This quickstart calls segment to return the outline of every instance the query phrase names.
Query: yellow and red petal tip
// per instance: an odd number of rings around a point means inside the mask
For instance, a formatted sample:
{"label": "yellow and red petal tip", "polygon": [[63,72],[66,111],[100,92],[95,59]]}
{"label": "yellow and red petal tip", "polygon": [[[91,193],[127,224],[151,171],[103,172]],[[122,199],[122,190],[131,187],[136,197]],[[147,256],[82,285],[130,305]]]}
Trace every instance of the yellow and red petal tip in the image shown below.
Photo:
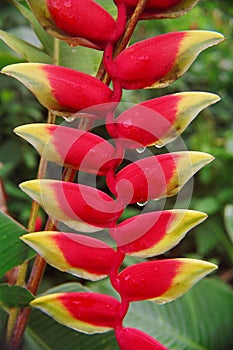
{"label": "yellow and red petal tip", "polygon": [[125,203],[145,202],[152,199],[157,199],[172,196],[176,194],[196,172],[204,166],[212,161],[214,157],[207,153],[191,151],[185,151],[181,152],[174,152],[145,158],[130,164],[121,170],[116,175],[116,190],[118,194],[118,201]]}
{"label": "yellow and red petal tip", "polygon": [[69,2],[65,2],[62,0],[27,0],[34,14],[40,23],[48,32],[48,33],[57,38],[65,41],[70,45],[80,45],[100,50],[102,50],[110,40],[111,34],[115,28],[115,21],[107,11],[97,3],[91,0],[70,0]]}
{"label": "yellow and red petal tip", "polygon": [[140,103],[132,107],[125,111],[116,118],[115,124],[115,128],[117,128],[117,137],[122,138],[122,141],[125,147],[130,148],[138,148],[143,146],[164,145],[176,139],[186,128],[197,115],[201,111],[208,106],[217,102],[220,98],[215,94],[203,92],[182,92],[184,93],[179,93],[167,95]]}
{"label": "yellow and red petal tip", "polygon": [[53,318],[58,322],[68,327],[81,332],[90,334],[106,332],[116,327],[117,320],[120,307],[120,303],[114,298],[110,296],[96,293],[80,292],[72,293],[55,293],[39,297],[30,302],[31,306],[38,308]]}
{"label": "yellow and red petal tip", "polygon": [[92,133],[82,130],[70,128],[63,126],[48,124],[30,124],[19,126],[13,131],[18,135],[25,139],[34,146],[40,155],[47,160],[55,162],[67,167],[71,167],[79,170],[100,175],[105,175],[110,168],[111,164],[115,159],[114,158],[115,149],[109,142],[98,136]]}
{"label": "yellow and red petal tip", "polygon": [[62,222],[74,229],[83,232],[92,232],[100,230],[105,227],[109,227],[111,223],[115,222],[120,216],[124,210],[123,206],[115,201],[105,193],[92,187],[73,183],[55,180],[44,180],[32,180],[21,183],[19,187],[34,200],[40,204],[51,218]]}
{"label": "yellow and red petal tip", "polygon": [[173,32],[157,36],[156,37],[144,40],[132,45],[120,53],[114,60],[114,65],[109,73],[113,79],[117,79],[124,89],[160,88],[165,87],[175,81],[186,72],[199,54],[208,47],[218,44],[225,39],[223,35],[217,32],[205,31],[185,31],[181,32]]}
{"label": "yellow and red petal tip", "polygon": [[47,108],[55,111],[61,115],[69,115],[77,112],[78,111],[92,107],[89,112],[97,116],[103,112],[104,106],[97,106],[99,105],[107,103],[111,101],[112,91],[104,83],[97,79],[84,73],[68,68],[60,66],[37,63],[20,63],[7,66],[2,69],[2,73],[13,77],[23,83],[36,97],[41,104]]}
{"label": "yellow and red petal tip", "polygon": [[101,279],[110,274],[111,267],[116,253],[112,248],[103,242],[94,238],[73,233],[50,231],[46,231],[42,232],[37,232],[24,235],[20,237],[24,242],[37,251],[49,264],[58,269],[85,279],[93,280],[93,281]]}
{"label": "yellow and red petal tip", "polygon": [[165,303],[176,299],[185,293],[196,283],[202,278],[216,269],[216,265],[208,262],[194,259],[168,259],[144,262],[128,267],[121,272],[119,276],[120,284],[120,294],[129,301],[150,300],[156,301],[158,303]]}
{"label": "yellow and red petal tip", "polygon": [[152,212],[139,215],[125,220],[115,227],[109,229],[110,233],[120,250],[125,254],[144,258],[151,257],[164,253],[174,247],[182,240],[189,230],[202,222],[207,218],[207,214],[201,212],[189,210],[177,209],[175,210],[171,210]]}

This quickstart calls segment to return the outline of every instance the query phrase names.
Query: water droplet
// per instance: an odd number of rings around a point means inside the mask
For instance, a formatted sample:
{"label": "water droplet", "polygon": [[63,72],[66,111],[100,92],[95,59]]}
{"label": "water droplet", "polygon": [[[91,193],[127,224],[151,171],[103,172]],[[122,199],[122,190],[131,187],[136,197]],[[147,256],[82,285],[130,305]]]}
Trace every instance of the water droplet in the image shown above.
{"label": "water droplet", "polygon": [[140,147],[142,148],[137,148],[136,150],[139,154],[143,153],[146,149],[146,147]]}
{"label": "water droplet", "polygon": [[69,117],[63,116],[64,120],[70,123],[74,121],[75,119],[75,117]]}
{"label": "water droplet", "polygon": [[74,49],[71,50],[73,54],[74,53],[76,52],[76,51],[75,47]]}
{"label": "water droplet", "polygon": [[157,142],[155,145],[156,148],[160,148],[164,147],[164,144],[162,143]]}
{"label": "water droplet", "polygon": [[123,121],[122,125],[126,128],[128,128],[132,126],[132,120],[130,119],[126,119],[128,120]]}
{"label": "water droplet", "polygon": [[147,201],[143,202],[137,202],[137,205],[142,207],[143,206],[144,206],[149,202]]}

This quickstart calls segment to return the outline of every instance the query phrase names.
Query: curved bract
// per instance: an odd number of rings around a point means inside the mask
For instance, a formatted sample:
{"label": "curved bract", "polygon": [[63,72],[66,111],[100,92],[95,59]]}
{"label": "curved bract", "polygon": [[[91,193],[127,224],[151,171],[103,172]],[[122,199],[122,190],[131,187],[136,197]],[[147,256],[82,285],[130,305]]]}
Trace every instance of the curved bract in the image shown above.
{"label": "curved bract", "polygon": [[42,26],[48,33],[57,38],[65,41],[71,46],[80,45],[101,50],[103,49],[109,41],[116,24],[114,20],[106,10],[93,0],[71,0],[67,1],[59,0],[27,0],[34,14]]}
{"label": "curved bract", "polygon": [[111,89],[99,80],[87,74],[68,68],[60,66],[36,63],[20,63],[18,64],[10,65],[3,68],[1,72],[15,78],[24,84],[35,96],[42,105],[51,110],[54,110],[58,114],[62,115],[73,114],[81,110],[88,109],[85,113],[93,114],[96,118],[106,112],[106,106],[103,104],[111,102],[112,93]]}
{"label": "curved bract", "polygon": [[128,109],[118,116],[115,121],[115,136],[126,140],[122,140],[125,148],[136,148],[144,146],[153,146],[151,145],[161,146],[173,141],[183,132],[200,111],[208,106],[217,102],[220,98],[214,94],[202,92],[182,92],[184,93],[179,93],[167,95],[140,103]]}
{"label": "curved bract", "polygon": [[181,32],[173,32],[157,36],[156,37],[144,40],[130,46],[119,54],[114,60],[114,64],[110,72],[112,79],[117,79],[123,88],[132,90],[146,88],[160,88],[165,87],[175,81],[185,73],[200,53],[208,47],[215,45],[224,40],[224,36],[216,32],[206,31],[185,31]]}

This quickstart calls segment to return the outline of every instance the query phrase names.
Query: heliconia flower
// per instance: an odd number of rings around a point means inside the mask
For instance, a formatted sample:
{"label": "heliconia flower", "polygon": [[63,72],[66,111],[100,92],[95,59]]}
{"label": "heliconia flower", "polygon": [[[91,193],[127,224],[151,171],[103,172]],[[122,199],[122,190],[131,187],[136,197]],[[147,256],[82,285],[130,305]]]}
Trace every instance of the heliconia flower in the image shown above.
{"label": "heliconia flower", "polygon": [[43,296],[36,298],[31,303],[32,306],[40,309],[52,317],[58,322],[66,326],[84,333],[104,333],[116,327],[120,305],[119,301],[110,296],[102,294],[85,292],[72,292],[70,293],[56,293]]}
{"label": "heliconia flower", "polygon": [[216,269],[216,265],[205,261],[185,258],[180,258],[178,259],[168,259],[144,262],[133,265],[123,270],[119,275],[120,287],[120,292],[121,296],[129,301],[152,300],[158,303],[165,303],[176,299],[185,293],[196,283],[202,278]]}
{"label": "heliconia flower", "polygon": [[[191,151],[178,152],[168,153],[141,159],[128,165],[119,171],[116,175],[116,186],[115,191],[119,198],[119,201],[126,203],[145,202],[152,199],[157,199],[175,195],[196,172],[204,166],[212,161],[215,158],[207,153]],[[110,186],[111,190],[113,191],[112,187]]]}
{"label": "heliconia flower", "polygon": [[115,148],[108,142],[104,139],[90,132],[82,130],[49,124],[30,124],[19,126],[14,130],[16,134],[22,137],[32,144],[41,156],[50,161],[55,162],[63,166],[70,167],[94,174],[102,175],[106,175],[110,168],[112,163],[116,161],[114,158]]}
{"label": "heliconia flower", "polygon": [[164,145],[172,141],[180,135],[197,115],[202,110],[208,106],[219,101],[220,98],[214,94],[202,92],[184,92],[164,96],[143,102],[130,108],[118,116],[115,121],[115,125],[116,131],[114,136],[124,139],[124,146],[132,148],[138,148],[139,146]]}
{"label": "heliconia flower", "polygon": [[161,35],[148,39],[144,40],[132,45],[120,53],[114,60],[109,71],[111,78],[118,81],[124,89],[159,88],[165,87],[172,83],[185,73],[200,53],[205,49],[211,46],[215,45],[224,40],[224,36],[216,32],[199,30],[201,31],[193,31],[173,32]]}
{"label": "heliconia flower", "polygon": [[93,106],[93,110],[89,110],[96,114],[101,113],[103,106],[95,106],[110,102],[112,94],[111,89],[101,81],[89,75],[75,70],[60,66],[37,63],[20,63],[4,67],[1,72],[15,78],[24,84],[36,97],[42,105],[49,109],[54,110],[61,115],[71,114],[89,107]]}
{"label": "heliconia flower", "polygon": [[167,348],[160,343],[158,341],[147,334],[137,329],[133,328],[125,327],[127,328],[116,328],[115,332],[117,341],[119,346],[121,350],[133,350],[137,349],[150,350],[168,350]]}
{"label": "heliconia flower", "polygon": [[[185,14],[192,9],[194,5],[198,3],[199,0],[162,0],[164,1],[158,0],[149,0],[140,16],[140,19],[166,18],[174,18],[179,17]],[[136,7],[138,0],[123,0],[128,8],[128,13],[131,14]],[[115,4],[119,2],[119,0],[115,0]]]}
{"label": "heliconia flower", "polygon": [[80,184],[55,180],[49,180],[43,179],[41,180],[32,180],[21,183],[20,188],[43,207],[47,214],[56,220],[63,222],[68,226],[82,232],[92,232],[100,230],[101,228],[108,227],[118,219],[124,210],[122,204],[118,203],[105,193],[92,187]]}
{"label": "heliconia flower", "polygon": [[37,251],[46,261],[48,263],[59,270],[64,271],[83,278],[95,281],[103,278],[110,274],[110,272],[116,252],[104,242],[91,237],[73,233],[50,231],[45,231],[43,232],[36,232],[24,235],[20,237],[24,242]]}
{"label": "heliconia flower", "polygon": [[93,0],[71,0],[67,1],[61,0],[27,0],[34,14],[42,26],[48,33],[57,38],[64,40],[69,44],[73,46],[80,45],[102,50],[110,40],[111,34],[114,30],[116,24],[114,20],[106,10]]}
{"label": "heliconia flower", "polygon": [[118,247],[124,254],[146,258],[162,254],[177,245],[190,229],[199,224],[207,218],[206,214],[201,212],[189,210],[178,209],[176,210],[169,210],[145,213],[125,220],[115,227],[109,229],[111,235],[116,242]]}

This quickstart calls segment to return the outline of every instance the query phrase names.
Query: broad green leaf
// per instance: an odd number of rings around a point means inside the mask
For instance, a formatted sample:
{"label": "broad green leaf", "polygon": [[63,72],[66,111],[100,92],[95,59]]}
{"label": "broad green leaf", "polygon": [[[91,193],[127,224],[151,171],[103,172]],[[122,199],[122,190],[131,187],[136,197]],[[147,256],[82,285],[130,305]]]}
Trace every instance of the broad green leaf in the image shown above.
{"label": "broad green leaf", "polygon": [[19,286],[6,284],[0,284],[0,306],[1,304],[8,308],[15,307],[24,307],[28,306],[30,302],[34,299],[33,295],[25,288]]}
{"label": "broad green leaf", "polygon": [[46,291],[46,295],[49,294],[65,292],[86,292],[91,291],[91,289],[82,285],[81,283],[73,282],[67,282],[69,283],[64,283],[57,286],[53,287]]}
{"label": "broad green leaf", "polygon": [[10,0],[21,13],[31,24],[35,32],[35,33],[42,44],[43,46],[44,51],[48,53],[48,54],[52,54],[53,52],[54,39],[44,30],[35,17],[29,8],[28,8],[17,1],[13,0]]}
{"label": "broad green leaf", "polygon": [[92,50],[88,48],[80,46],[72,47],[63,41],[59,41],[59,64],[63,66],[81,71],[90,75],[95,75],[97,71],[103,55],[101,51],[96,50]]}
{"label": "broad green leaf", "polygon": [[229,204],[230,205],[226,205],[224,212],[224,220],[226,229],[229,237],[232,243],[233,243],[233,205]]}
{"label": "broad green leaf", "polygon": [[31,62],[52,63],[52,60],[50,56],[49,56],[44,52],[38,48],[19,38],[1,30],[0,31],[0,39],[4,41],[7,45],[15,51],[27,61]]}
{"label": "broad green leaf", "polygon": [[0,257],[1,255],[0,264],[0,276],[3,276],[6,272],[12,268],[21,264],[25,261],[30,259],[35,256],[35,252],[22,242],[19,238],[22,235],[27,233],[26,229],[19,224],[8,216],[0,212]]}

